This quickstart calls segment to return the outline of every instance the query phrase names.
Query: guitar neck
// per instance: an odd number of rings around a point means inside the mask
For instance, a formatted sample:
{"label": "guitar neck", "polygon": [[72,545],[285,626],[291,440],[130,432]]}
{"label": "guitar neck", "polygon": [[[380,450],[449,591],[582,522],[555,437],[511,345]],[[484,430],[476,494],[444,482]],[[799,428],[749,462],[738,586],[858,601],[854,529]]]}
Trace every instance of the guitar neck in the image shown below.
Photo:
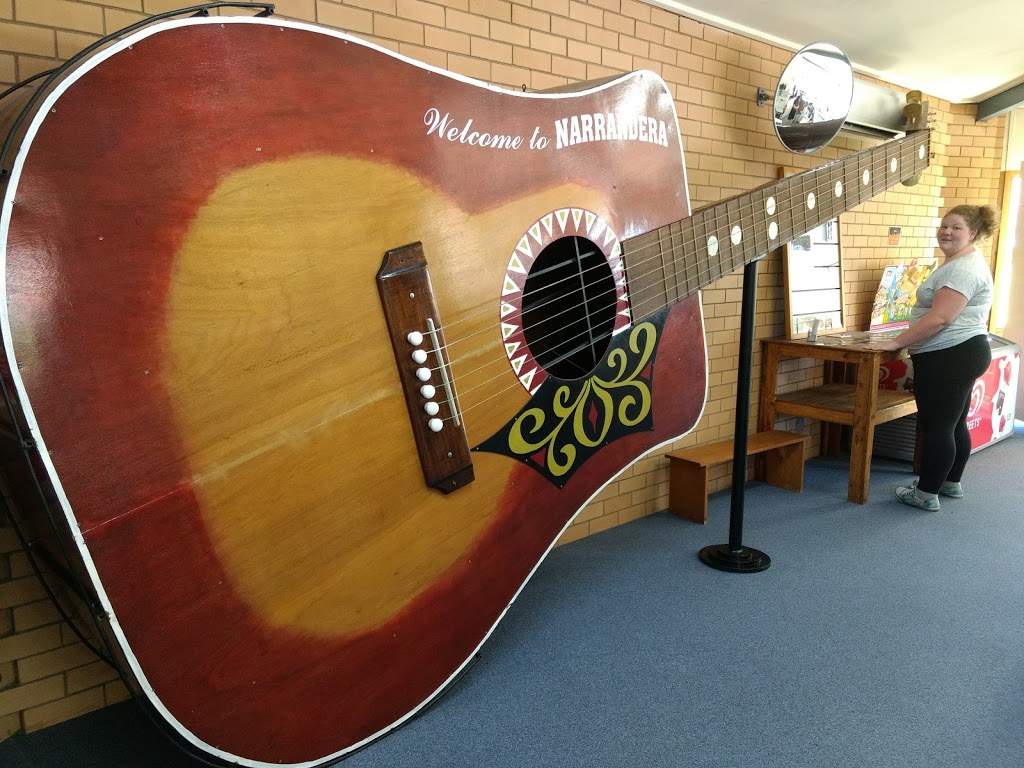
{"label": "guitar neck", "polygon": [[929,164],[929,131],[922,130],[821,166],[780,180],[697,211],[689,217],[623,241],[634,321],[640,319],[676,302],[767,253],[924,170]]}

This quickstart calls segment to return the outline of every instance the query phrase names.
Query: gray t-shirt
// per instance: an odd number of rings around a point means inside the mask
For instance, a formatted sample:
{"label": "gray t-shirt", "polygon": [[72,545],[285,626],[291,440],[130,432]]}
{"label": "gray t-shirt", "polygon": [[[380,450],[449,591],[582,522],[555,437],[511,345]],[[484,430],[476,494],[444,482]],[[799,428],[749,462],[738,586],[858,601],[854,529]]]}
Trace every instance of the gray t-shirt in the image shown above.
{"label": "gray t-shirt", "polygon": [[955,346],[977,335],[988,335],[988,318],[992,304],[994,292],[992,274],[982,254],[976,250],[971,253],[947,261],[933,271],[916,290],[916,302],[911,311],[911,320],[912,325],[932,308],[935,292],[944,287],[951,288],[967,298],[967,304],[959,315],[948,325],[929,338],[909,348],[912,353],[930,352]]}

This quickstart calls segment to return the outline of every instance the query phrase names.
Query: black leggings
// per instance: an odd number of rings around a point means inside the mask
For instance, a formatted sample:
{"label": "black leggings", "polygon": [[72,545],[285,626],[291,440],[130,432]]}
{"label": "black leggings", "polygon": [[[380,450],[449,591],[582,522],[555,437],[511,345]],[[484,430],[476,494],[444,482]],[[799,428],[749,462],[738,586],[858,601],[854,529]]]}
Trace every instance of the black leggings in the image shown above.
{"label": "black leggings", "polygon": [[978,335],[954,347],[912,355],[914,393],[918,411],[918,423],[922,436],[919,489],[927,493],[936,493],[944,481],[959,482],[971,452],[971,442],[967,420],[974,383],[987,369],[991,361],[991,348],[987,335]]}

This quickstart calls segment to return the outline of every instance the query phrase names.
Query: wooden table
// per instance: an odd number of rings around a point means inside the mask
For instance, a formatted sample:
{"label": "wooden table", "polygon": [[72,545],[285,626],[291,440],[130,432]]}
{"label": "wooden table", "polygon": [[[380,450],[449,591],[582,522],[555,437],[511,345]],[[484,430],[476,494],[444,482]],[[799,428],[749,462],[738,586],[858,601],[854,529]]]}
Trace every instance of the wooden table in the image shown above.
{"label": "wooden table", "polygon": [[[863,504],[868,500],[869,479],[875,426],[916,412],[913,393],[878,389],[879,368],[882,361],[897,359],[901,353],[884,352],[863,346],[863,334],[843,334],[832,336],[819,336],[817,341],[777,339],[763,340],[762,375],[758,430],[774,430],[777,415],[806,417],[831,424],[848,425],[852,430],[848,500]],[[782,394],[777,392],[779,360],[787,357],[825,360],[825,384]]]}

